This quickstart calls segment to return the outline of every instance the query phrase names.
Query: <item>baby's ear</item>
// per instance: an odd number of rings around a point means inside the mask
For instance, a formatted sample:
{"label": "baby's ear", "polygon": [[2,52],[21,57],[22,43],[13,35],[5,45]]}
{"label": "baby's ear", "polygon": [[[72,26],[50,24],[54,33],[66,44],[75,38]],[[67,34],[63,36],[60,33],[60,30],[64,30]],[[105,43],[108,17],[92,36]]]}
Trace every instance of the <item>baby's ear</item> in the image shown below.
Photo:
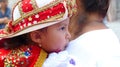
{"label": "baby's ear", "polygon": [[41,38],[40,31],[34,31],[30,33],[30,36],[33,42],[40,44],[41,42]]}

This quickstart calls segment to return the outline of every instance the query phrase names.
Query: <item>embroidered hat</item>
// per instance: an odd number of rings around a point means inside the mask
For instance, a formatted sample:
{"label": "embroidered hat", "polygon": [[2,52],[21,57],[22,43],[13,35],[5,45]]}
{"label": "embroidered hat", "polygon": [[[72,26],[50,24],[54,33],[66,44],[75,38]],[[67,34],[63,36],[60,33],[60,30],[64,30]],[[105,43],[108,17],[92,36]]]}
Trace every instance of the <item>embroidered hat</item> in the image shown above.
{"label": "embroidered hat", "polygon": [[12,21],[7,24],[5,28],[6,29],[0,30],[0,38],[9,38],[24,34],[35,30],[41,29],[46,27],[60,22],[64,20],[73,15],[76,11],[76,4],[75,0],[21,0],[23,1],[19,1],[15,6],[12,12]]}

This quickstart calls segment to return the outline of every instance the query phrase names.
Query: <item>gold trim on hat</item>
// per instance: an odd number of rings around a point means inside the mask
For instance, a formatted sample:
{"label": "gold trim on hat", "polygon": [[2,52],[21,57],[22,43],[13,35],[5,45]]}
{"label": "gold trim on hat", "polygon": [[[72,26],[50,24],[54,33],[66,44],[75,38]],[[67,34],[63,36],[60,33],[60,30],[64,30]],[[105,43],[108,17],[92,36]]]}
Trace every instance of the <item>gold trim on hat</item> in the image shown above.
{"label": "gold trim on hat", "polygon": [[24,13],[22,12],[21,3],[21,2],[18,3],[18,7],[21,17]]}
{"label": "gold trim on hat", "polygon": [[[46,9],[54,6],[58,4],[59,3],[63,3],[61,1],[63,0],[55,0],[55,1],[50,3],[43,7],[36,9],[33,10],[27,13],[23,14],[21,13],[22,14],[20,18],[14,21],[13,21],[12,25],[16,25],[18,23],[22,20],[24,19],[22,18],[25,18],[38,13],[39,12],[46,10]],[[21,9],[19,4],[20,13],[21,12]]]}
{"label": "gold trim on hat", "polygon": [[[24,28],[24,29],[21,29],[22,30],[16,31],[17,32],[11,33],[11,34],[7,30],[10,30],[6,28],[7,29],[6,31],[6,33],[8,33],[8,34],[0,35],[0,38],[2,36],[3,37],[4,36],[4,38],[12,36],[28,28],[29,28],[36,25],[44,24],[44,23],[51,23],[51,22],[56,22],[56,21],[58,22],[60,19],[57,18],[63,18],[63,17],[65,13],[62,13],[51,17],[51,18],[50,18],[43,20],[37,23],[38,23]],[[8,35],[9,34],[9,35]]]}
{"label": "gold trim on hat", "polygon": [[24,29],[17,31],[13,34],[11,35],[13,35],[21,31],[33,26],[42,24],[47,23],[55,22],[56,21],[60,21],[56,19],[61,18],[63,18],[64,14],[65,13],[61,13],[61,14],[56,15],[50,18],[40,21],[36,24],[26,27]]}
{"label": "gold trim on hat", "polygon": [[[26,15],[26,13],[22,11],[22,1],[18,3],[18,8],[20,12],[21,18],[25,13]],[[31,4],[32,4],[33,10],[36,9],[38,9],[38,7],[35,0],[30,0]],[[31,12],[31,11],[30,10],[30,12]],[[28,12],[27,11],[27,13],[28,13]]]}
{"label": "gold trim on hat", "polygon": [[39,7],[37,5],[36,0],[31,0],[31,1],[33,5],[32,5],[34,9],[38,9]]}

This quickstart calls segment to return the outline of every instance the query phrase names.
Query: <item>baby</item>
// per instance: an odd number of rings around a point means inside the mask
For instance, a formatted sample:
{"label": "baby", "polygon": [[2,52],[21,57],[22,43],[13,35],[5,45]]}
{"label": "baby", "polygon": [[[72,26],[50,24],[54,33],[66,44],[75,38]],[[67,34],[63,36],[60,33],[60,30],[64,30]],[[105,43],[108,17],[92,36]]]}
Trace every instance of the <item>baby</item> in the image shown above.
{"label": "baby", "polygon": [[[13,12],[12,15],[13,13],[12,21],[7,24],[6,28],[0,31],[0,37],[4,39],[4,43],[3,43],[6,49],[2,48],[0,50],[0,63],[1,61],[0,67],[41,67],[62,67],[73,66],[73,67],[77,65],[74,58],[71,55],[70,57],[66,51],[62,52],[59,51],[63,51],[67,45],[71,36],[68,30],[69,20],[69,18],[73,15],[75,6],[75,2],[74,0],[68,1],[70,0],[23,0],[19,2],[18,2],[14,8],[12,12]],[[64,63],[64,61],[67,61],[67,63]],[[54,51],[56,53],[53,53]],[[49,57],[49,53],[50,55]],[[59,52],[61,53],[58,53]]]}

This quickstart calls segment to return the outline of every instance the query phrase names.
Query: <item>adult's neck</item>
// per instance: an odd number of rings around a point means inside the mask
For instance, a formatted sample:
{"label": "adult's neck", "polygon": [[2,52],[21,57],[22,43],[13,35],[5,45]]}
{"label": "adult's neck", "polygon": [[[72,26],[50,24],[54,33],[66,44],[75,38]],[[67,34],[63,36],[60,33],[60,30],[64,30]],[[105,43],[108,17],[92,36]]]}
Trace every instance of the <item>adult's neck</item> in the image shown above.
{"label": "adult's neck", "polygon": [[85,33],[90,31],[103,29],[107,29],[107,28],[103,22],[104,17],[103,17],[96,13],[91,13],[93,14],[87,14],[86,18],[84,22],[80,22],[80,27],[79,25],[78,33],[76,37],[77,37]]}
{"label": "adult's neck", "polygon": [[88,14],[87,15],[87,19],[86,24],[88,22],[89,23],[98,22],[102,23],[102,22],[104,18],[105,17],[103,17],[97,13],[90,13]]}

